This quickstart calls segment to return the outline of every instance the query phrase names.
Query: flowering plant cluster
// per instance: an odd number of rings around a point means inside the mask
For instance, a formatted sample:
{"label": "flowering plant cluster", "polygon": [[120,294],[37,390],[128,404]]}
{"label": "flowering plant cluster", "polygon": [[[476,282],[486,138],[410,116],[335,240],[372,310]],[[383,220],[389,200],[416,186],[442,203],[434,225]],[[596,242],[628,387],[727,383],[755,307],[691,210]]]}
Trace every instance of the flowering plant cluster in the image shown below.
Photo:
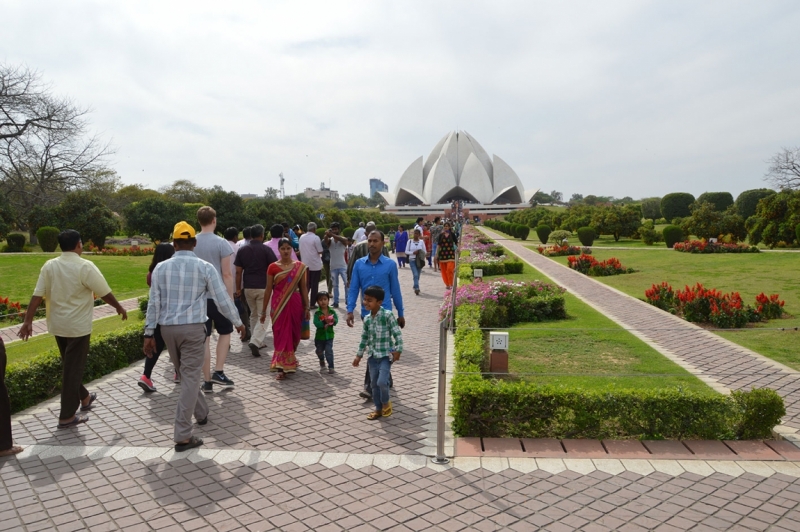
{"label": "flowering plant cluster", "polygon": [[16,322],[22,320],[22,308],[21,303],[10,301],[8,297],[0,297],[0,321]]}
{"label": "flowering plant cluster", "polygon": [[472,252],[468,255],[463,257],[461,261],[465,263],[470,263],[477,262],[489,264],[498,264],[505,261],[509,258],[504,254],[497,256],[491,253],[485,252]]}
{"label": "flowering plant cluster", "polygon": [[574,256],[568,256],[568,267],[589,276],[606,276],[630,273],[635,271],[631,268],[627,268],[623,267],[618,259],[612,257],[604,261],[598,261],[592,255],[583,254],[578,257]]}
{"label": "flowering plant cluster", "polygon": [[645,293],[647,302],[671,313],[678,315],[691,322],[710,323],[719,328],[742,328],[749,322],[753,322],[782,317],[784,304],[777,293],[767,297],[763,292],[756,297],[756,308],[744,304],[739,292],[725,293],[713,288],[706,288],[700,282],[690,288],[687,284],[683,290],[675,290],[665,281],[658,285],[653,284]]}
{"label": "flowering plant cluster", "polygon": [[98,255],[117,256],[148,256],[154,254],[154,247],[136,247],[112,248],[105,248],[101,249],[91,244],[90,244],[87,250]]}
{"label": "flowering plant cluster", "polygon": [[587,247],[582,248],[577,246],[571,246],[567,244],[561,245],[556,244],[556,245],[550,247],[538,246],[537,251],[541,254],[550,257],[564,256],[586,254],[591,254],[591,248]]}
{"label": "flowering plant cluster", "polygon": [[759,247],[742,244],[719,242],[708,242],[704,240],[690,240],[692,241],[679,242],[674,244],[673,249],[680,252],[693,253],[759,253]]}
{"label": "flowering plant cluster", "polygon": [[[566,290],[559,286],[537,281],[514,281],[501,278],[493,281],[461,285],[456,289],[455,305],[474,304],[480,308],[482,327],[500,327],[519,322],[533,322],[548,319],[562,319],[566,317],[563,294]],[[452,298],[450,292],[446,292],[443,304],[440,309],[439,318],[444,319],[450,316]]]}

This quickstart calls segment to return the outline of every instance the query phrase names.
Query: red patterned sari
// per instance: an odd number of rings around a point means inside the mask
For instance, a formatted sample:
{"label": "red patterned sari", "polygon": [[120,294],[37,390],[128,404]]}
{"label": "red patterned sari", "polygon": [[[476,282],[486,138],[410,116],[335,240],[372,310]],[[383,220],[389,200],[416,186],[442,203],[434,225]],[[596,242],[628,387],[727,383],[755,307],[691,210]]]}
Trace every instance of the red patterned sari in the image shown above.
{"label": "red patterned sari", "polygon": [[271,317],[275,352],[271,361],[270,371],[296,372],[297,363],[295,352],[300,341],[302,320],[304,312],[302,298],[298,290],[299,282],[306,273],[306,266],[300,262],[295,262],[292,268],[283,271],[277,263],[271,263],[266,273],[273,277],[273,290],[271,300]]}

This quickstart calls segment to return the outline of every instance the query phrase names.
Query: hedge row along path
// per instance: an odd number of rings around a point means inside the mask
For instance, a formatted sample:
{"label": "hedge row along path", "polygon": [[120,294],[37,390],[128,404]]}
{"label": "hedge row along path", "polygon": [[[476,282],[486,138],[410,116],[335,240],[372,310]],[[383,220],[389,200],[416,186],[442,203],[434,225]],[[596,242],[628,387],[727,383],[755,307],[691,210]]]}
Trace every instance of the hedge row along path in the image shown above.
{"label": "hedge row along path", "polygon": [[[0,328],[0,336],[6,345],[11,342],[20,340],[17,334],[21,326],[21,322],[11,326]],[[109,305],[105,304],[93,308],[93,320],[96,320],[117,315],[115,309]],[[33,332],[32,336],[35,336],[47,333],[46,319],[33,320]],[[138,298],[131,298],[120,302],[124,309],[129,312],[138,308]],[[45,308],[43,304],[40,308]]]}
{"label": "hedge row along path", "polygon": [[782,425],[775,429],[791,441],[800,442],[797,432],[800,427],[800,372],[765,357],[619,291],[545,257],[516,241],[507,239],[500,234],[485,228],[480,229],[531,265],[608,317],[612,319],[660,352],[720,391],[760,388],[774,388],[784,399],[787,412]]}
{"label": "hedge row along path", "polygon": [[358,398],[364,370],[349,367],[358,341],[358,330],[339,325],[335,342],[337,375],[320,374],[311,342],[302,342],[298,355],[301,365],[297,374],[279,384],[268,374],[269,356],[256,359],[235,339],[225,368],[237,388],[209,396],[209,424],[195,429],[207,444],[188,453],[174,454],[171,441],[177,386],[171,383],[172,365],[162,358],[153,373],[158,393],[146,396],[135,384],[141,370],[141,362],[87,385],[100,396],[88,423],[74,430],[56,431],[58,398],[13,416],[14,436],[27,449],[18,456],[0,459],[0,530],[350,530],[354,531],[385,530],[640,530],[657,528],[687,530],[697,525],[713,529],[749,529],[800,530],[800,468],[793,461],[763,462],[694,461],[683,465],[677,460],[621,460],[538,458],[458,457],[446,467],[430,464],[435,397],[437,334],[435,317],[444,291],[441,278],[426,268],[421,277],[422,296],[412,294],[410,271],[407,267],[400,274],[406,304],[405,353],[394,369],[393,417],[372,423],[364,418],[370,407]]}

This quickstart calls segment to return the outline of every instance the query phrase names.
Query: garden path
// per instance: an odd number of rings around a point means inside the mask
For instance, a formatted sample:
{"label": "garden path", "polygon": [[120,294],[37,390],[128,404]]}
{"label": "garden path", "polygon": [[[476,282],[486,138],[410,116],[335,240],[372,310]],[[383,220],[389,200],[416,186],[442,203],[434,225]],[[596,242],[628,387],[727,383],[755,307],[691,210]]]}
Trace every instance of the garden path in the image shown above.
{"label": "garden path", "polygon": [[[19,340],[17,334],[22,324],[16,324],[16,325],[0,328],[0,336],[7,346],[10,342]],[[95,307],[93,311],[93,320],[96,320],[116,315],[115,309],[109,305],[106,304]],[[33,320],[33,336],[47,333],[46,319]],[[119,302],[125,310],[129,312],[138,308],[138,297],[125,300]]]}
{"label": "garden path", "polygon": [[800,427],[800,372],[774,361],[641,301],[545,257],[521,244],[485,227],[480,229],[509,249],[523,260],[620,325],[656,349],[717,389],[740,390],[754,388],[773,388],[784,398],[787,413],[777,430],[790,440],[800,442],[797,432]]}
{"label": "garden path", "polygon": [[428,269],[421,275],[422,296],[412,295],[410,270],[399,273],[406,303],[405,353],[395,369],[394,416],[377,422],[365,421],[369,406],[358,399],[364,370],[348,367],[358,341],[359,329],[339,324],[335,345],[338,374],[319,373],[310,342],[301,342],[299,373],[280,383],[270,379],[268,349],[257,359],[235,339],[225,368],[237,387],[210,396],[209,424],[195,430],[207,443],[199,450],[176,454],[170,447],[177,386],[171,382],[170,362],[160,360],[153,375],[159,392],[145,396],[135,384],[141,370],[141,362],[87,385],[100,393],[89,422],[74,430],[55,430],[58,398],[13,416],[13,434],[26,449],[20,455],[0,459],[0,530],[211,530],[361,531],[378,530],[632,530],[704,530],[749,529],[785,531],[800,529],[800,468],[793,461],[759,462],[552,458],[457,457],[446,467],[429,462],[435,393],[437,334],[435,317],[444,290],[440,278]]}

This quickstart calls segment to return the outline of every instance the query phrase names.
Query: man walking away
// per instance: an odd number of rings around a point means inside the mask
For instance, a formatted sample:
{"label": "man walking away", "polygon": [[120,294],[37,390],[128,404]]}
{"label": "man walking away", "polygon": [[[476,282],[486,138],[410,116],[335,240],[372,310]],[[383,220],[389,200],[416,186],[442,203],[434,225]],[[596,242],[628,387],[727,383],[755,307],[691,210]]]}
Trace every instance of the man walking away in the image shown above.
{"label": "man walking away", "polygon": [[354,233],[352,237],[356,244],[357,244],[363,241],[366,241],[369,227],[365,228],[364,221],[359,222],[359,226]]}
{"label": "man walking away", "polygon": [[224,231],[224,238],[232,249],[233,255],[231,262],[231,269],[233,277],[235,281],[234,290],[234,303],[239,313],[240,318],[245,326],[246,329],[243,341],[249,341],[251,334],[249,309],[244,297],[240,298],[237,294],[242,288],[240,281],[236,280],[236,268],[233,264],[238,253],[239,247],[237,240],[239,232],[237,228],[230,227]]}
{"label": "man walking away", "polygon": [[323,264],[320,256],[323,250],[320,238],[315,234],[317,227],[315,222],[309,222],[307,226],[307,232],[302,235],[299,240],[301,262],[307,266],[308,270],[308,278],[309,300],[311,303],[311,310],[317,307],[316,301]]}
{"label": "man walking away", "polygon": [[236,270],[236,287],[243,286],[243,289],[237,289],[237,298],[246,300],[246,303],[250,310],[250,324],[252,335],[248,345],[254,357],[260,356],[259,349],[265,345],[265,338],[267,333],[266,324],[262,324],[259,319],[259,315],[263,306],[264,295],[267,284],[267,267],[278,260],[271,248],[263,244],[264,234],[264,227],[259,224],[251,227],[251,239],[249,244],[240,249],[234,262]]}
{"label": "man walking away", "polygon": [[[206,353],[203,369],[204,378],[203,391],[207,393],[213,393],[213,384],[218,384],[227,387],[233,387],[235,383],[224,374],[224,364],[230,348],[230,336],[233,330],[232,322],[220,312],[213,299],[208,299],[206,330],[207,339],[206,346]],[[196,236],[196,246],[193,251],[197,257],[213,265],[223,282],[232,303],[234,295],[234,283],[231,271],[231,263],[233,259],[233,253],[225,240],[214,234],[217,222],[215,210],[207,205],[198,209],[197,218],[202,230]],[[216,328],[219,335],[216,350],[216,366],[212,376],[210,370],[211,357],[210,350],[210,339],[212,332],[212,328]]]}
{"label": "man walking away", "polygon": [[88,421],[88,416],[75,413],[78,406],[82,412],[91,409],[98,394],[88,392],[82,383],[90,343],[95,295],[114,307],[123,320],[127,320],[127,314],[111,292],[110,288],[100,271],[92,262],[81,258],[83,246],[79,232],[73,230],[65,230],[59,234],[58,241],[62,251],[61,256],[47,261],[42,268],[22,326],[18,334],[25,341],[32,335],[32,322],[36,310],[44,298],[46,302],[48,332],[55,337],[62,360],[63,368],[61,402],[58,428],[68,428]]}
{"label": "man walking away", "polygon": [[221,314],[234,324],[238,333],[243,334],[245,330],[237,311],[219,274],[213,266],[197,257],[193,252],[197,243],[195,231],[188,223],[182,221],[175,225],[173,233],[173,244],[176,251],[172,259],[159,263],[152,273],[151,285],[145,323],[145,336],[143,350],[146,356],[151,357],[155,348],[154,330],[158,324],[175,367],[180,367],[181,387],[176,412],[174,435],[176,452],[182,452],[202,445],[202,440],[193,436],[192,414],[200,426],[207,423],[209,410],[200,386],[207,342],[206,328],[207,316],[207,303],[213,301]]}
{"label": "man walking away", "polygon": [[340,224],[337,222],[333,222],[323,241],[323,245],[328,245],[330,252],[330,265],[331,283],[333,287],[333,308],[339,308],[339,293],[340,279],[343,286],[343,292],[346,307],[347,294],[346,296],[347,284],[347,263],[345,259],[345,254],[347,247],[347,238],[340,235]]}

